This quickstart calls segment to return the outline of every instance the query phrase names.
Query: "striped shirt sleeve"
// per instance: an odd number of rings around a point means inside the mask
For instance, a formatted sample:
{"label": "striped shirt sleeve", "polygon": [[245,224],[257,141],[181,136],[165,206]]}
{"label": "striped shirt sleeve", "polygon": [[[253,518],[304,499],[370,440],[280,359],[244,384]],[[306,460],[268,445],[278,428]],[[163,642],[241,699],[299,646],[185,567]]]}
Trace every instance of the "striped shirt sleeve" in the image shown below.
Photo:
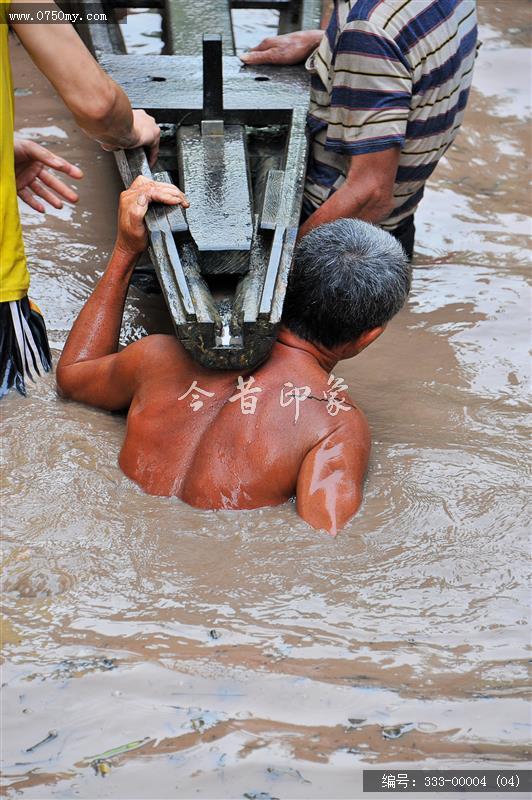
{"label": "striped shirt sleeve", "polygon": [[380,151],[403,144],[408,120],[412,93],[412,78],[409,64],[393,40],[380,28],[364,20],[355,20],[347,23],[336,41],[330,75],[330,111],[325,148],[331,150],[350,155]]}

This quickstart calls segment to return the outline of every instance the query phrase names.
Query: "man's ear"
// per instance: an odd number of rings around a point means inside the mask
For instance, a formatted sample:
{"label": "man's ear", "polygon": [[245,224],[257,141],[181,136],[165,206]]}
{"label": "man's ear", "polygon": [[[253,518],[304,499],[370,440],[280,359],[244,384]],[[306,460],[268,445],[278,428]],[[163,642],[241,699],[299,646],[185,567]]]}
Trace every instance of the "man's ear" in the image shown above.
{"label": "man's ear", "polygon": [[384,331],[386,326],[382,325],[371,329],[362,333],[355,344],[356,344],[357,348],[357,352],[360,352],[367,347],[379,337]]}
{"label": "man's ear", "polygon": [[382,325],[365,331],[354,341],[338,346],[335,350],[339,357],[339,360],[347,359],[355,356],[367,347],[379,337],[384,331],[386,326]]}

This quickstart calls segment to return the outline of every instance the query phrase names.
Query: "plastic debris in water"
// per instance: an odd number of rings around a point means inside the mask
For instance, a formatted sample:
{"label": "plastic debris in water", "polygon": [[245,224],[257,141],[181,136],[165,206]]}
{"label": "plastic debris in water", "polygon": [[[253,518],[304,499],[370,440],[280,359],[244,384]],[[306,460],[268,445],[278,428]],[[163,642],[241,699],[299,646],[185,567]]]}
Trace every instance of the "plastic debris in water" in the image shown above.
{"label": "plastic debris in water", "polygon": [[383,728],[382,731],[383,738],[387,740],[392,740],[397,739],[416,728],[414,723],[405,723],[403,724],[391,727]]}
{"label": "plastic debris in water", "polygon": [[257,792],[252,791],[244,793],[243,797],[249,800],[279,800],[279,798],[273,797],[267,792]]}
{"label": "plastic debris in water", "polygon": [[113,748],[95,756],[87,757],[86,761],[90,761],[93,766],[97,762],[103,761],[108,759],[131,751],[139,748],[151,741],[150,737],[146,737],[141,740],[136,740],[120,746]]}
{"label": "plastic debris in water", "polygon": [[111,767],[109,763],[105,761],[95,760],[91,764],[97,775],[102,775],[100,776],[104,777],[111,772]]}
{"label": "plastic debris in water", "polygon": [[117,666],[116,659],[105,657],[95,657],[97,658],[79,659],[69,659],[61,662],[55,671],[51,673],[50,677],[54,678],[67,679],[83,673],[100,670],[105,671],[114,670]]}
{"label": "plastic debris in water", "polygon": [[303,777],[300,771],[294,768],[282,768],[268,767],[266,771],[275,778],[279,778],[283,776],[287,776],[294,777],[300,782],[310,784],[311,781]]}
{"label": "plastic debris in water", "polygon": [[209,636],[214,640],[219,639],[221,634],[217,631],[215,629],[211,629],[209,632]]}
{"label": "plastic debris in water", "polygon": [[219,723],[227,719],[227,715],[221,712],[206,710],[202,711],[198,708],[190,708],[188,710],[190,717],[190,724],[196,733],[203,733],[207,730],[214,727]]}
{"label": "plastic debris in water", "polygon": [[194,731],[198,733],[201,733],[205,727],[205,721],[200,717],[191,720],[191,724]]}
{"label": "plastic debris in water", "polygon": [[360,727],[366,720],[365,718],[348,718],[349,728],[350,729],[355,729]]}
{"label": "plastic debris in water", "polygon": [[42,740],[38,742],[34,745],[26,749],[26,752],[32,752],[39,747],[57,738],[59,733],[55,730],[50,730],[47,736]]}

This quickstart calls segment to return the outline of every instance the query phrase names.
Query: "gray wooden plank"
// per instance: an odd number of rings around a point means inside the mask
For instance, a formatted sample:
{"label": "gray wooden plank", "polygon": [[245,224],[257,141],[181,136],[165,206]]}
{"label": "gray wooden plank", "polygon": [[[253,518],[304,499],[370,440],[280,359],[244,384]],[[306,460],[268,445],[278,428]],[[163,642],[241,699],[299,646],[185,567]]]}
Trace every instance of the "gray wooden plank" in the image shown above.
{"label": "gray wooden plank", "polygon": [[[172,233],[185,233],[188,229],[188,225],[185,219],[181,206],[168,206],[157,203],[153,203],[153,207],[163,212],[166,218]],[[152,174],[155,181],[166,183],[173,183],[170,174],[165,171],[160,171]]]}
{"label": "gray wooden plank", "polygon": [[[122,150],[115,153],[115,159],[124,184],[128,188],[134,179],[140,175],[158,181],[172,183],[171,177],[167,171],[160,171],[152,174],[144,150],[140,147],[126,152]],[[174,233],[184,233],[189,229],[181,207],[175,206],[167,206],[154,202],[150,207],[161,229],[167,229]]]}
{"label": "gray wooden plank", "polygon": [[231,0],[231,7],[234,9],[283,9],[293,1],[291,0]]}
{"label": "gray wooden plank", "polygon": [[303,0],[301,8],[300,23],[300,29],[304,30],[308,29],[312,30],[320,28],[322,13],[322,0]]}
{"label": "gray wooden plank", "polygon": [[164,35],[166,43],[166,53],[171,54],[193,55],[202,53],[202,34],[218,34],[222,35],[223,51],[228,55],[234,55],[235,50],[231,19],[230,0],[173,0],[165,0]]}
{"label": "gray wooden plank", "polygon": [[[147,211],[145,219],[150,241],[149,250],[151,260],[155,268],[171,314],[176,325],[195,318],[195,308],[173,236],[170,223],[166,213],[166,207],[159,204],[151,204]],[[137,148],[126,153],[122,150],[115,153],[115,159],[124,184],[128,188],[134,179],[140,175],[151,178],[152,176],[143,148]]]}
{"label": "gray wooden plank", "polygon": [[[105,54],[100,59],[101,65],[124,89],[128,95],[133,107],[141,107],[156,114],[160,121],[180,121],[188,113],[187,123],[194,123],[200,120],[203,106],[203,80],[202,57],[174,56],[113,55]],[[224,121],[246,124],[252,119],[256,125],[288,121],[290,113],[294,107],[308,107],[309,97],[309,77],[303,67],[244,66],[237,57],[227,57],[223,58],[224,88]],[[282,120],[282,111],[288,112]]]}
{"label": "gray wooden plank", "polygon": [[107,14],[109,19],[108,24],[81,24],[77,26],[77,32],[90,51],[99,59],[102,54],[126,54],[126,49],[120,26],[116,21],[112,10],[99,0],[71,0],[68,7],[81,14],[86,19],[86,12]]}
{"label": "gray wooden plank", "polygon": [[215,251],[219,252],[242,251],[249,253],[252,237],[252,213],[243,126],[225,126],[223,136],[202,136],[198,126],[181,126],[178,136],[182,174],[182,186],[190,202],[190,207],[187,211],[187,220],[190,232],[200,252]]}
{"label": "gray wooden plank", "polygon": [[294,110],[287,150],[283,191],[283,198],[278,217],[278,224],[285,231],[282,251],[273,285],[273,291],[271,298],[263,292],[259,316],[269,320],[273,325],[280,322],[287,283],[295,246],[301,211],[302,197],[306,167],[307,140],[305,132],[306,111],[302,107]]}
{"label": "gray wooden plank", "polygon": [[271,311],[272,301],[282,255],[286,228],[281,225],[277,225],[275,231],[271,248],[269,260],[263,284],[259,312],[259,316],[269,316]]}
{"label": "gray wooden plank", "polygon": [[268,174],[264,196],[260,224],[261,229],[266,230],[274,230],[276,226],[283,197],[283,189],[285,174],[283,170],[275,170],[271,169]]}

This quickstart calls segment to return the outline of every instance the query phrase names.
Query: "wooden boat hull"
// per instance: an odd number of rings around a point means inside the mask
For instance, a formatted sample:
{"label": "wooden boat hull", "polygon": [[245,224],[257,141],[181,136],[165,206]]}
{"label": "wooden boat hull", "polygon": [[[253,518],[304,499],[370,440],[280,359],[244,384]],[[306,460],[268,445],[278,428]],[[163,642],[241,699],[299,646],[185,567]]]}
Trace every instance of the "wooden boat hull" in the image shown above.
{"label": "wooden boat hull", "polygon": [[[116,153],[118,167],[126,187],[139,173],[157,179],[171,179],[186,192],[191,204],[187,212],[152,207],[147,216],[150,255],[178,336],[190,355],[204,366],[219,369],[249,370],[266,358],[276,338],[299,224],[307,156],[306,119],[309,96],[309,81],[303,67],[248,67],[232,54],[234,48],[230,13],[231,7],[281,7],[280,28],[286,30],[301,23],[317,27],[320,3],[316,0],[245,0],[209,2],[208,31],[198,37],[198,4],[181,0],[166,0],[163,10],[164,28],[167,32],[165,51],[181,47],[186,53],[152,56],[126,55],[118,25],[81,26],[83,36],[105,70],[126,90],[133,107],[144,107],[162,126],[161,153],[153,174],[141,149]],[[225,38],[220,37],[213,26],[225,32]]]}

